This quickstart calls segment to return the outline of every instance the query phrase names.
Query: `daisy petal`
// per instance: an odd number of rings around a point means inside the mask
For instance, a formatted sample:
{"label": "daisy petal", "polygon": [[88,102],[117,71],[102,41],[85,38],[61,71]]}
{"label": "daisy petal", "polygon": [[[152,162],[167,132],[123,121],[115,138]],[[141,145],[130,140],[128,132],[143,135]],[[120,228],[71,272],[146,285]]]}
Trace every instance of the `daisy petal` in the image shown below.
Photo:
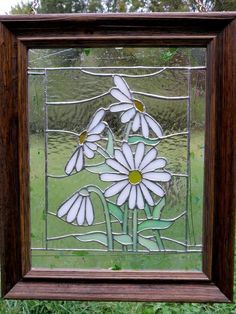
{"label": "daisy petal", "polygon": [[142,132],[144,137],[147,138],[149,137],[149,130],[148,125],[143,114],[141,116],[141,122]]}
{"label": "daisy petal", "polygon": [[165,192],[160,185],[154,183],[145,179],[143,179],[142,182],[146,187],[157,195],[161,197],[163,197],[165,194]]}
{"label": "daisy petal", "polygon": [[87,142],[86,140],[86,147],[87,145],[90,149],[95,151],[96,149],[97,151],[97,145],[93,143]]}
{"label": "daisy petal", "polygon": [[126,123],[131,120],[134,116],[136,111],[134,110],[136,109],[132,108],[130,109],[129,109],[121,115],[121,121],[122,123]]}
{"label": "daisy petal", "polygon": [[101,174],[100,177],[102,181],[110,182],[111,180],[111,182],[116,181],[122,181],[127,179],[127,175],[118,174],[112,173],[103,173],[105,174]]}
{"label": "daisy petal", "polygon": [[82,200],[82,196],[79,196],[77,200],[74,203],[70,209],[70,211],[68,213],[66,220],[69,224],[70,223],[74,221],[76,217],[80,207]]}
{"label": "daisy petal", "polygon": [[150,149],[141,162],[139,168],[140,169],[142,170],[144,168],[156,158],[157,152],[155,148],[151,148],[153,149]]}
{"label": "daisy petal", "polygon": [[82,147],[78,147],[73,154],[67,163],[65,167],[65,173],[68,175],[70,175],[75,167],[78,156],[78,155],[82,149],[80,148]]}
{"label": "daisy petal", "polygon": [[86,220],[88,224],[88,225],[92,225],[94,220],[94,216],[93,207],[91,202],[89,198],[87,198],[86,205]]}
{"label": "daisy petal", "polygon": [[110,105],[110,111],[113,112],[118,112],[125,111],[129,109],[133,108],[133,104],[131,103],[118,103],[120,104],[116,104]]}
{"label": "daisy petal", "polygon": [[83,197],[80,207],[79,212],[77,216],[77,221],[78,225],[83,225],[83,224],[85,220],[85,213],[86,197]]}
{"label": "daisy petal", "polygon": [[85,143],[83,149],[84,147],[84,153],[86,157],[91,159],[92,158],[93,158],[95,154],[93,150],[91,150]]}
{"label": "daisy petal", "polygon": [[158,122],[153,119],[152,117],[147,114],[145,114],[145,118],[148,124],[153,131],[157,136],[158,137],[162,137],[163,135],[163,131],[161,127]]}
{"label": "daisy petal", "polygon": [[105,110],[104,109],[100,109],[96,111],[91,120],[88,126],[88,132],[89,132],[100,123],[103,118],[105,114]]}
{"label": "daisy petal", "polygon": [[101,139],[101,136],[99,135],[93,134],[95,135],[91,134],[93,135],[88,135],[87,139],[86,137],[86,142],[93,142],[97,141]]}
{"label": "daisy petal", "polygon": [[136,186],[132,186],[129,197],[129,207],[130,209],[134,209],[136,205],[136,199],[137,195]]}
{"label": "daisy petal", "polygon": [[143,173],[143,178],[149,180],[154,181],[167,182],[171,180],[171,175],[167,172],[148,172],[144,174]]}
{"label": "daisy petal", "polygon": [[144,209],[144,201],[142,193],[139,185],[137,185],[137,205],[138,209]]}
{"label": "daisy petal", "polygon": [[138,169],[141,162],[143,158],[145,150],[145,146],[143,142],[139,142],[141,143],[138,143],[135,154],[135,168]]}
{"label": "daisy petal", "polygon": [[113,196],[117,194],[128,184],[128,180],[126,180],[116,183],[110,187],[106,189],[104,195],[106,196],[104,197],[109,197]]}
{"label": "daisy petal", "polygon": [[81,148],[79,154],[79,155],[77,159],[75,167],[76,167],[76,171],[79,172],[83,167],[84,163],[83,152]]}
{"label": "daisy petal", "polygon": [[124,156],[124,155],[120,150],[116,149],[114,153],[115,159],[120,163],[126,167],[128,170],[130,166],[128,165],[127,161]]}
{"label": "daisy petal", "polygon": [[126,159],[131,169],[134,169],[135,168],[134,163],[134,157],[132,151],[130,147],[127,143],[124,143],[122,147],[123,152]]}
{"label": "daisy petal", "polygon": [[100,123],[89,131],[91,135],[92,134],[99,134],[105,129],[106,125],[104,122],[100,122]]}
{"label": "daisy petal", "polygon": [[144,173],[156,170],[156,169],[163,168],[166,166],[166,160],[162,158],[159,158],[151,162],[146,166],[142,169],[142,173]]}
{"label": "daisy petal", "polygon": [[119,206],[124,204],[128,198],[128,197],[130,193],[131,188],[131,184],[127,184],[127,185],[120,194],[117,199],[117,205],[119,205]]}
{"label": "daisy petal", "polygon": [[77,193],[76,193],[73,195],[61,205],[59,209],[58,208],[57,216],[60,218],[67,214],[67,213],[70,209],[73,204],[77,198],[79,194]]}
{"label": "daisy petal", "polygon": [[133,121],[132,129],[135,133],[140,127],[140,116],[139,112],[137,112]]}
{"label": "daisy petal", "polygon": [[113,88],[110,90],[110,94],[115,98],[121,102],[133,103],[131,102],[133,101],[129,98],[117,88]]}
{"label": "daisy petal", "polygon": [[142,192],[144,197],[148,204],[148,205],[153,206],[154,206],[154,202],[152,197],[149,191],[144,184],[141,183],[140,186]]}
{"label": "daisy petal", "polygon": [[113,159],[107,159],[106,161],[107,165],[111,166],[111,167],[117,171],[121,172],[122,173],[128,174],[128,170],[122,165],[120,163]]}
{"label": "daisy petal", "polygon": [[113,80],[117,88],[123,93],[130,99],[132,99],[132,96],[127,83],[126,82],[121,76],[115,75],[113,78]]}

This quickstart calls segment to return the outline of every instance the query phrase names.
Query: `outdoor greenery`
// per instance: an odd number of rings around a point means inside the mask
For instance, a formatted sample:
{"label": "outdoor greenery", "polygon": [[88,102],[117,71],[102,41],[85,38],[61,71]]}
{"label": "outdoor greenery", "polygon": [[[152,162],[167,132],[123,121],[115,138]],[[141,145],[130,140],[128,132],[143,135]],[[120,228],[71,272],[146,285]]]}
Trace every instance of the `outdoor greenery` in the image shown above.
{"label": "outdoor greenery", "polygon": [[[194,12],[217,11],[232,11],[236,10],[236,4],[235,0],[162,0],[158,1],[154,0],[102,0],[104,1],[96,0],[41,0],[40,5],[35,8],[36,13],[83,13],[122,12],[186,12],[190,11]],[[34,13],[32,7],[33,1],[29,0],[27,4],[20,3],[11,9],[12,14],[29,13]]]}

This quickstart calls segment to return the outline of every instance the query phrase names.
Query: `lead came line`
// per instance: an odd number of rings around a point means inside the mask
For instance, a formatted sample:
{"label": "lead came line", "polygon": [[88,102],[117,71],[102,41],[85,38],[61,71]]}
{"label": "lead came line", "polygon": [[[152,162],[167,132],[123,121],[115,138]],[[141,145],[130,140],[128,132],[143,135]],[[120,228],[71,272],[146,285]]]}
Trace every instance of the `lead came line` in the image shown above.
{"label": "lead came line", "polygon": [[44,106],[44,130],[45,146],[44,151],[45,149],[45,218],[45,229],[46,249],[48,249],[48,134],[46,131],[48,128],[48,109],[46,103],[47,103],[48,95],[48,73],[46,69],[45,71],[45,76],[44,83],[45,81],[44,94],[45,99]]}
{"label": "lead came line", "polygon": [[188,96],[189,96],[187,100],[187,128],[188,132],[187,143],[187,162],[186,166],[187,170],[186,185],[187,185],[186,192],[186,213],[185,218],[186,216],[185,223],[185,238],[186,250],[188,249],[188,245],[189,227],[189,196],[190,198],[189,191],[189,181],[191,180],[190,175],[190,148],[191,128],[191,71],[189,68],[187,76],[188,82]]}
{"label": "lead came line", "polygon": [[123,67],[115,66],[104,66],[102,67],[55,67],[47,68],[49,67],[44,68],[36,67],[30,67],[27,69],[31,71],[40,70],[54,71],[67,70],[102,70],[113,69],[117,70],[122,69],[129,69],[127,70],[134,69],[139,69],[137,70],[144,69],[148,69],[163,70],[161,69],[170,70],[206,70],[206,66],[195,66],[191,67],[187,66],[168,66],[164,67],[152,66],[121,66]]}

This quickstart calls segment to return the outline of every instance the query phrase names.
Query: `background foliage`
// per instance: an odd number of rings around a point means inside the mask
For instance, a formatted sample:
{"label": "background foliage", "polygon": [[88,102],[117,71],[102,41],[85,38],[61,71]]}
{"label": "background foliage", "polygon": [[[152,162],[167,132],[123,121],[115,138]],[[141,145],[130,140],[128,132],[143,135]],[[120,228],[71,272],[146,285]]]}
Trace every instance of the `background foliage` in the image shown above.
{"label": "background foliage", "polygon": [[[84,13],[89,12],[93,13],[106,12],[179,12],[190,11],[194,12],[217,11],[232,11],[236,10],[236,0],[158,0],[100,0],[41,0],[40,4],[36,9],[36,13]],[[29,1],[27,5],[22,3],[12,8],[11,13],[13,14],[32,13],[32,7],[33,1]]]}

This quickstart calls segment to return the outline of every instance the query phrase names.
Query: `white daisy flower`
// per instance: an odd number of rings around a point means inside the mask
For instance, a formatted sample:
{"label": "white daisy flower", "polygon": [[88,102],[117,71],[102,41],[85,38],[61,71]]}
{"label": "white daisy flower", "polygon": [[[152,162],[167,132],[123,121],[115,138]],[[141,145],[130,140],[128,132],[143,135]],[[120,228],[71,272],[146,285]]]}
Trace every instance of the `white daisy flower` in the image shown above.
{"label": "white daisy flower", "polygon": [[163,131],[161,127],[149,114],[145,112],[145,105],[141,101],[134,98],[130,90],[128,85],[124,79],[120,76],[114,75],[113,79],[116,86],[110,90],[110,94],[115,98],[121,102],[113,104],[109,107],[111,112],[123,112],[121,116],[121,123],[127,123],[133,119],[132,129],[135,133],[141,126],[142,133],[144,137],[149,137],[149,128],[159,137],[163,136]]}
{"label": "white daisy flower", "polygon": [[82,190],[82,191],[74,193],[71,197],[64,202],[59,208],[57,214],[58,217],[61,218],[66,215],[66,221],[69,223],[75,222],[78,226],[85,224],[92,225],[94,220],[94,214],[92,202],[91,202],[89,194],[86,190]]}
{"label": "white daisy flower", "polygon": [[65,174],[70,175],[74,169],[78,172],[83,169],[84,165],[84,155],[88,158],[93,158],[97,149],[97,145],[95,142],[101,139],[101,134],[106,126],[106,123],[102,120],[105,114],[105,109],[98,109],[95,113],[88,125],[87,129],[83,130],[79,135],[79,142],[78,146],[67,163],[65,167]]}
{"label": "white daisy flower", "polygon": [[119,206],[124,204],[128,199],[129,208],[132,209],[136,208],[144,210],[145,202],[154,207],[154,201],[151,192],[160,197],[165,196],[165,190],[156,182],[168,182],[171,178],[171,174],[163,169],[166,164],[166,160],[162,158],[157,158],[157,149],[151,148],[146,154],[144,145],[141,141],[136,148],[135,154],[133,154],[131,148],[127,143],[123,143],[122,149],[115,149],[114,158],[110,158],[106,160],[106,163],[117,172],[113,173],[105,173],[100,175],[101,180],[109,182],[115,182],[114,184],[105,190],[105,197],[110,197],[119,194],[116,201]]}

